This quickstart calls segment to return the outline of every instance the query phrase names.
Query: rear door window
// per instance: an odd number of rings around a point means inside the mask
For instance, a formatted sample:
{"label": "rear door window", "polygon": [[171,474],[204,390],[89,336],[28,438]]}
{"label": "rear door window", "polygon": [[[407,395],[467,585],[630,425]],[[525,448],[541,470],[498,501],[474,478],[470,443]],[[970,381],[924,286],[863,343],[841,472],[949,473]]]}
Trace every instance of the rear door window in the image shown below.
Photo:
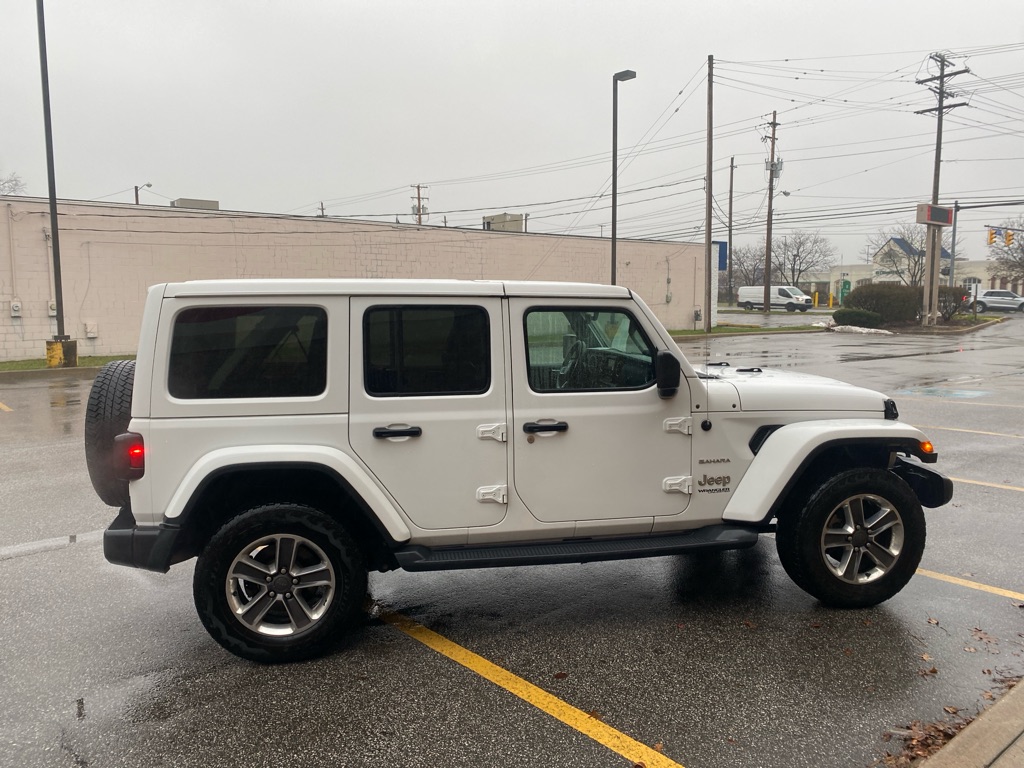
{"label": "rear door window", "polygon": [[445,306],[373,306],[365,312],[363,320],[364,352],[364,385],[368,394],[381,397],[482,394],[489,389],[491,381],[491,349],[488,313],[483,307],[459,305]]}

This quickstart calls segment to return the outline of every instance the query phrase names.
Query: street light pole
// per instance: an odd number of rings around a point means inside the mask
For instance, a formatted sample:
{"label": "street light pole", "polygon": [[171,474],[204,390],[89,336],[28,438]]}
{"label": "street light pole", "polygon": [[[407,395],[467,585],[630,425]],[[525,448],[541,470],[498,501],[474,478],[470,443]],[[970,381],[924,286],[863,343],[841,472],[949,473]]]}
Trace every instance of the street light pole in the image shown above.
{"label": "street light pole", "polygon": [[54,337],[54,342],[70,341],[70,337],[65,334],[65,323],[64,314],[57,205],[51,119],[43,0],[37,0],[37,19],[42,89],[45,143],[47,166],[54,280],[57,333]]}
{"label": "street light pole", "polygon": [[140,189],[145,188],[149,188],[153,185],[148,182],[143,185],[139,186],[139,185],[134,186],[134,199],[135,205],[139,205],[139,193]]}
{"label": "street light pole", "polygon": [[636,78],[636,72],[631,70],[624,70],[613,74],[612,134],[612,188],[611,211],[611,284],[616,286],[616,251],[617,229],[617,172],[618,160],[617,145],[618,83]]}

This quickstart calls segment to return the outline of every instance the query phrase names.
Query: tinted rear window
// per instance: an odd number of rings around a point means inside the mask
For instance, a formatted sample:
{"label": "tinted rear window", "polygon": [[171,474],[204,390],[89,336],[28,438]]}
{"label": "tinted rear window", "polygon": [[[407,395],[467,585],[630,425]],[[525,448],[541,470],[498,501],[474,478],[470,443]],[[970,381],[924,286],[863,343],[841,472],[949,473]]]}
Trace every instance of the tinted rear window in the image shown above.
{"label": "tinted rear window", "polygon": [[300,306],[233,306],[229,307],[201,307],[184,310],[175,318],[169,367],[168,390],[171,396],[182,399],[212,399],[316,396],[325,390],[327,363],[327,315],[323,308]]}

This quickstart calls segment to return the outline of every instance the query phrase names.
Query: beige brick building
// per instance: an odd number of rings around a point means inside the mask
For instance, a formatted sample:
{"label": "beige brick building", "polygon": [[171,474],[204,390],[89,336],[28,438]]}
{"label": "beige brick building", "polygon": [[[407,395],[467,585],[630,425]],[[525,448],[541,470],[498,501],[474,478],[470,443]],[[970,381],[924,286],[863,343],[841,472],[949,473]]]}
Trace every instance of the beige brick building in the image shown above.
{"label": "beige brick building", "polygon": [[[158,282],[216,278],[329,277],[507,279],[607,282],[610,275],[610,247],[608,239],[394,224],[330,218],[297,217],[150,206],[62,201],[58,205],[65,333],[78,341],[79,356],[134,354],[147,286]],[[40,358],[57,330],[48,200],[0,196],[0,360]],[[638,292],[670,330],[700,327],[694,311],[703,312],[704,244],[620,239],[617,248],[617,282]]]}

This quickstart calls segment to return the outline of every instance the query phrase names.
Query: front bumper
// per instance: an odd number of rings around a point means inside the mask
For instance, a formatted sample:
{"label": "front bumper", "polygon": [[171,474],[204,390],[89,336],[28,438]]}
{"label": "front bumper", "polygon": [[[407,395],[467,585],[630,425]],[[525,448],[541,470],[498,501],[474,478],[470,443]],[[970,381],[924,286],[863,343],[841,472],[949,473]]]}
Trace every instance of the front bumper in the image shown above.
{"label": "front bumper", "polygon": [[172,562],[172,554],[181,531],[180,527],[163,524],[156,526],[138,526],[129,507],[123,507],[108,529],[103,533],[103,549],[105,558],[109,563],[159,572],[167,572]]}
{"label": "front bumper", "polygon": [[898,457],[892,471],[906,481],[919,498],[921,505],[927,508],[936,508],[942,506],[951,500],[953,493],[953,483],[949,478],[932,468],[916,462],[911,461],[903,457]]}

